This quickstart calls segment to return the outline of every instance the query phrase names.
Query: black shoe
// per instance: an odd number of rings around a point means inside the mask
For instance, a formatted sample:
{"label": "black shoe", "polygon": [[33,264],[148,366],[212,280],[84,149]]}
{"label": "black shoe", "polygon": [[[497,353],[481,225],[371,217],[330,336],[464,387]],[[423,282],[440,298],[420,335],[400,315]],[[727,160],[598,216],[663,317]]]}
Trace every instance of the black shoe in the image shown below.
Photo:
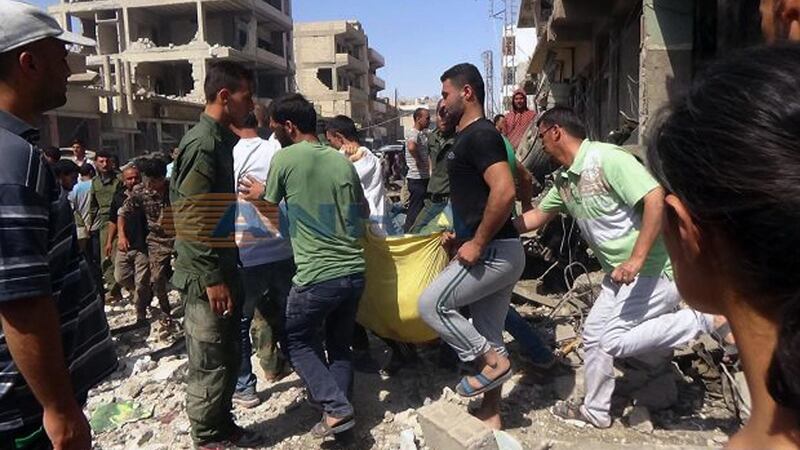
{"label": "black shoe", "polygon": [[256,432],[237,427],[237,428],[228,440],[229,443],[236,447],[247,448],[258,448],[264,446],[265,440],[263,436]]}
{"label": "black shoe", "polygon": [[242,392],[235,392],[232,397],[233,403],[241,406],[248,409],[256,407],[262,403],[261,399],[253,392],[247,391]]}

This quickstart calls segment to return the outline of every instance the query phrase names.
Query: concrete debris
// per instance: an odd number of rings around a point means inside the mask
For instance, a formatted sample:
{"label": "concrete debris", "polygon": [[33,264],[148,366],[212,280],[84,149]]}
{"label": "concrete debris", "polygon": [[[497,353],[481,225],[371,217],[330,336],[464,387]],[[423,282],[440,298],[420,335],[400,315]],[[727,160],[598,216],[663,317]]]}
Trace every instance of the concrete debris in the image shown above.
{"label": "concrete debris", "polygon": [[406,429],[401,432],[400,437],[400,445],[399,450],[417,450],[417,448],[414,431],[411,429]]}
{"label": "concrete debris", "polygon": [[[563,367],[543,375],[526,370],[524,356],[512,352],[515,376],[502,387],[502,418],[510,441],[501,439],[468,411],[480,404],[480,398],[465,399],[452,390],[462,375],[451,368],[437,367],[438,346],[419,346],[419,367],[402,369],[399,375],[384,379],[377,374],[355,374],[354,403],[359,422],[354,431],[356,444],[345,448],[388,450],[508,449],[507,442],[517,443],[527,450],[553,448],[595,448],[584,444],[604,442],[599,448],[690,448],[721,445],[739,422],[734,413],[730,412],[721,397],[713,398],[701,383],[717,381],[694,373],[694,362],[701,359],[691,351],[677,358],[656,358],[652,361],[623,361],[619,366],[619,375],[612,414],[617,421],[631,426],[614,426],[606,431],[565,425],[547,410],[557,398],[581,402],[585,394],[582,346],[577,347],[563,358],[572,370]],[[188,364],[185,347],[181,347],[182,327],[169,330],[160,326],[157,309],[148,313],[154,317],[149,327],[131,327],[135,319],[134,307],[128,301],[105,306],[121,363],[117,371],[90,393],[85,412],[90,418],[101,405],[135,402],[152,411],[152,416],[106,432],[95,433],[95,449],[156,450],[191,448],[190,425],[185,410],[185,380]],[[236,423],[264,434],[269,441],[265,448],[289,450],[319,447],[319,443],[307,434],[320,415],[307,404],[305,390],[296,373],[276,383],[266,383],[255,355],[252,364],[259,379],[257,389],[264,403],[252,409],[235,408]],[[560,333],[563,338],[572,327],[575,337],[580,334],[579,317],[557,317],[555,322],[541,322],[551,310],[539,302],[525,302],[516,309],[541,330],[546,342],[553,343]],[[380,339],[369,338],[375,354],[384,348]],[[181,304],[175,291],[169,298],[174,306]],[[631,405],[623,420],[619,420],[624,405]]]}
{"label": "concrete debris", "polygon": [[498,450],[497,442],[491,429],[485,426],[480,420],[469,414],[462,408],[448,402],[438,401],[419,410],[419,419],[427,445],[432,449],[441,450]]}
{"label": "concrete debris", "polygon": [[566,375],[559,376],[553,379],[551,386],[554,394],[557,399],[564,400],[569,400],[580,401],[585,395],[584,371],[583,367],[579,367],[574,373]]}
{"label": "concrete debris", "polygon": [[559,343],[573,339],[577,336],[576,332],[572,325],[568,324],[558,324],[556,327],[556,342]]}
{"label": "concrete debris", "polygon": [[157,47],[155,43],[151,39],[144,37],[145,38],[140,38],[130,43],[130,49],[135,50],[146,50],[151,49]]}
{"label": "concrete debris", "polygon": [[131,375],[137,375],[143,372],[151,370],[156,367],[156,363],[152,361],[149,356],[145,356],[135,361],[132,367]]}
{"label": "concrete debris", "polygon": [[645,407],[641,406],[634,406],[628,408],[624,414],[627,422],[628,426],[641,432],[647,433],[651,433],[654,431],[654,427],[649,410]]}

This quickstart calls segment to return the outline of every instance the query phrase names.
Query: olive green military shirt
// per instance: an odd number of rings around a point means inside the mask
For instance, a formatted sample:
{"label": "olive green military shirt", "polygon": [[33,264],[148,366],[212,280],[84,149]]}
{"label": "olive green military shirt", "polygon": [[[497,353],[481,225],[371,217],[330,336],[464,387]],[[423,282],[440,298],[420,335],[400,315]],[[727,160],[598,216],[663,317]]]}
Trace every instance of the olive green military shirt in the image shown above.
{"label": "olive green military shirt", "polygon": [[206,114],[202,114],[197,124],[188,131],[179,144],[179,152],[174,164],[170,185],[170,198],[173,209],[173,219],[176,233],[175,250],[177,254],[172,282],[178,289],[185,288],[189,279],[199,279],[206,287],[230,281],[238,270],[238,252],[234,238],[237,194],[233,176],[233,147],[238,141],[238,137]]}
{"label": "olive green military shirt", "polygon": [[90,191],[90,204],[89,217],[91,220],[91,231],[98,231],[108,222],[110,213],[110,207],[115,194],[118,190],[122,189],[118,174],[116,173],[109,177],[96,176],[92,179]]}
{"label": "olive green military shirt", "polygon": [[449,178],[447,170],[447,160],[446,155],[448,151],[453,144],[455,139],[454,136],[447,138],[437,129],[431,135],[429,146],[429,155],[433,165],[430,179],[428,184],[427,193],[431,195],[445,195],[449,194]]}

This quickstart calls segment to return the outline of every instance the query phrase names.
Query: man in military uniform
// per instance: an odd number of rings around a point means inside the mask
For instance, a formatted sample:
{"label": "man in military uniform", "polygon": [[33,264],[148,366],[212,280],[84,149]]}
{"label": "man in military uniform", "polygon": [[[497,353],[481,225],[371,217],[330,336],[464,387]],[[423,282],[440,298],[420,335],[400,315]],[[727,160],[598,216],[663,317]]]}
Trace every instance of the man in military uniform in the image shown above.
{"label": "man in military uniform", "polygon": [[[152,294],[158,298],[160,307],[165,316],[164,323],[171,324],[171,308],[168,297],[167,286],[168,277],[171,270],[170,261],[174,246],[174,227],[172,222],[168,192],[169,184],[166,178],[166,165],[163,161],[156,159],[144,159],[138,164],[143,176],[143,183],[134,187],[128,196],[119,212],[120,242],[123,238],[123,232],[127,220],[141,214],[145,216],[147,230],[146,241],[146,251],[149,262],[149,277],[147,281],[152,287]],[[138,311],[144,320],[145,311]]]}
{"label": "man in military uniform", "polygon": [[114,265],[113,260],[114,252],[111,252],[108,256],[104,255],[108,239],[108,222],[111,204],[117,191],[122,189],[116,168],[110,154],[104,151],[96,153],[95,163],[97,174],[92,181],[90,192],[90,201],[89,220],[85,225],[90,228],[90,247],[87,255],[90,265],[98,278],[98,285],[105,294],[104,282],[109,284],[109,295],[116,300],[121,299],[121,288],[114,279]]}
{"label": "man in military uniform", "polygon": [[239,138],[228,128],[232,124],[240,127],[253,107],[252,94],[253,74],[240,65],[226,60],[209,66],[204,86],[206,107],[198,122],[181,140],[170,183],[170,198],[173,209],[176,234],[175,249],[177,255],[172,283],[180,292],[185,306],[184,324],[189,362],[186,393],[186,405],[194,442],[199,449],[215,449],[228,446],[255,447],[260,444],[260,437],[237,426],[234,422],[231,410],[240,361],[239,326],[242,302],[238,263],[238,252],[234,237],[236,196],[233,172],[233,148]]}
{"label": "man in military uniform", "polygon": [[448,209],[449,197],[449,179],[447,171],[447,160],[445,156],[455,140],[455,124],[449,123],[441,99],[437,107],[437,114],[438,118],[437,127],[431,134],[429,145],[429,154],[432,166],[431,173],[424,201],[424,205],[412,227],[408,232],[413,233],[421,233],[426,226],[437,218],[442,212],[447,211],[448,215],[452,216]]}

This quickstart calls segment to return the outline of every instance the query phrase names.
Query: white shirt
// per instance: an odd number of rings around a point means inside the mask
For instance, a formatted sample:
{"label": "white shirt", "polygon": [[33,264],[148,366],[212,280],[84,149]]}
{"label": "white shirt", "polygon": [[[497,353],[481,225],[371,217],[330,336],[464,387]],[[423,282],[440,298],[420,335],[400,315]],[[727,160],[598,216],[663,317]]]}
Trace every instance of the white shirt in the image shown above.
{"label": "white shirt", "polygon": [[[406,141],[405,157],[408,170],[406,177],[412,179],[429,179],[430,175],[429,159],[428,136],[427,130],[420,131],[413,127],[407,132]],[[408,149],[408,145],[412,142],[416,142],[416,150],[422,163],[418,167],[417,160],[413,157]]]}
{"label": "white shirt", "polygon": [[[241,198],[237,204],[237,215],[235,239],[239,249],[240,259],[244,267],[251,267],[292,258],[292,248],[289,240],[280,233],[280,224],[273,224],[265,217],[248,201]],[[272,158],[281,148],[280,143],[275,139],[266,140],[256,137],[252,138],[240,139],[233,149],[234,169],[234,177],[236,184],[246,176],[250,175],[263,182],[267,179]]]}
{"label": "white shirt", "polygon": [[370,211],[370,221],[380,230],[385,230],[385,224],[387,207],[386,202],[385,189],[383,184],[381,160],[365,147],[360,147],[359,152],[364,153],[362,157],[353,163],[359,177]]}

